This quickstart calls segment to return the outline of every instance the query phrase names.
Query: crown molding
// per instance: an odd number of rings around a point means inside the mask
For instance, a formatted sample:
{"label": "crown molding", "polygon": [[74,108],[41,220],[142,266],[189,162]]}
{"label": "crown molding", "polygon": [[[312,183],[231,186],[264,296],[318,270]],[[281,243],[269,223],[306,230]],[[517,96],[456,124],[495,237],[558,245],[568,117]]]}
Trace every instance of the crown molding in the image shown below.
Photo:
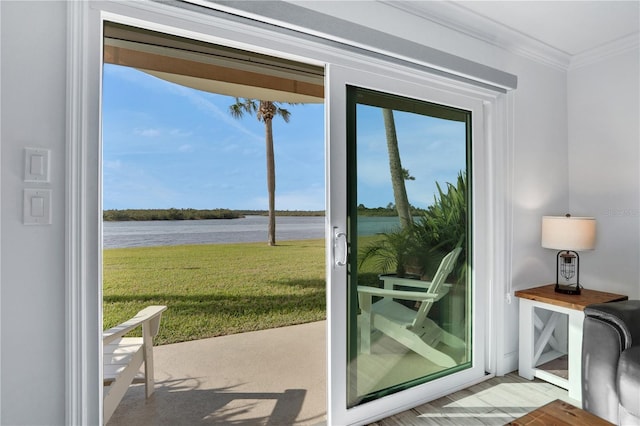
{"label": "crown molding", "polygon": [[570,66],[572,57],[565,52],[555,48],[495,21],[485,17],[450,1],[431,1],[419,2],[403,0],[377,0],[387,5],[435,23],[505,50],[512,53],[560,70],[566,71]]}
{"label": "crown molding", "polygon": [[569,68],[571,70],[576,69],[591,64],[602,61],[610,57],[628,52],[632,50],[640,50],[640,33],[634,33],[598,47],[579,54],[572,57]]}

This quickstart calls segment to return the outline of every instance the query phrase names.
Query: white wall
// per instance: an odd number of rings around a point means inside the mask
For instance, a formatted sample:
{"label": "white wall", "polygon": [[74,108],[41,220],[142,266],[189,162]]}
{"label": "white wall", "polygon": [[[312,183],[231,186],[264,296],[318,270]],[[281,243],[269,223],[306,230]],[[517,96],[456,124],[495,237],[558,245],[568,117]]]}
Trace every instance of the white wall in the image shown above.
{"label": "white wall", "polygon": [[[0,314],[1,362],[0,369],[1,391],[1,424],[51,425],[64,423],[65,397],[64,326],[65,292],[64,235],[65,165],[66,44],[66,7],[64,2],[0,2],[1,116],[1,235]],[[51,183],[39,186],[53,190],[53,224],[46,226],[26,226],[22,224],[22,190],[37,185],[24,183],[24,147],[40,147],[51,149]]]}
{"label": "white wall", "polygon": [[[566,139],[567,135],[566,112],[566,78],[564,73],[535,63],[518,60],[519,85],[515,93],[513,184],[511,193],[513,214],[513,229],[511,245],[511,280],[513,291],[551,283],[555,278],[555,255],[540,247],[541,217],[551,211],[564,211],[568,206]],[[517,370],[518,351],[518,299],[514,297],[512,303],[504,305],[504,317],[500,320],[504,327],[504,350],[496,356],[505,358],[501,373]]]}
{"label": "white wall", "polygon": [[570,71],[568,80],[569,142],[569,172],[570,212],[575,215],[594,216],[597,221],[597,241],[595,251],[581,253],[581,281],[585,287],[629,295],[631,299],[640,297],[640,67],[639,50],[637,44],[635,49]]}
{"label": "white wall", "polygon": [[[65,126],[66,26],[65,4],[56,2],[4,2],[0,3],[1,25],[1,162],[1,235],[0,316],[2,333],[0,379],[1,424],[60,424],[64,422],[64,334],[65,330],[64,281]],[[518,90],[514,93],[513,132],[513,191],[505,196],[513,200],[512,279],[515,290],[549,282],[553,277],[554,254],[541,248],[539,243],[540,217],[544,214],[565,211],[569,206],[569,186],[567,136],[567,87],[566,72],[515,55],[481,41],[377,3],[373,4],[365,15],[350,2],[313,5],[332,15],[362,23],[518,75]],[[26,185],[22,180],[23,149],[26,145],[52,149],[52,180],[49,186],[53,191],[53,225],[28,227],[21,224],[21,192]],[[508,369],[515,369],[517,364],[517,302],[504,303],[504,342],[500,356]],[[637,162],[636,171],[634,209],[638,206]],[[588,73],[587,68],[574,72],[574,88],[580,81],[578,72]],[[572,197],[572,207],[581,208],[580,197]],[[627,203],[621,196],[615,203],[626,207]],[[611,217],[611,225],[626,218]],[[627,149],[627,144],[621,139],[617,146]],[[585,272],[589,261],[585,256]],[[634,158],[638,159],[637,144]]]}

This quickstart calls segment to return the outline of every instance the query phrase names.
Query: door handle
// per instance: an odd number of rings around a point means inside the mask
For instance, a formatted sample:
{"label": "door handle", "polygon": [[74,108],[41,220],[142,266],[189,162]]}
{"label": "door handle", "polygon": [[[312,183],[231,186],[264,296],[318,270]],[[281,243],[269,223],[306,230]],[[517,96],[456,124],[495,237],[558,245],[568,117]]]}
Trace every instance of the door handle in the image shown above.
{"label": "door handle", "polygon": [[346,233],[340,230],[336,227],[334,227],[334,262],[335,266],[340,267],[346,266],[347,262],[347,237]]}

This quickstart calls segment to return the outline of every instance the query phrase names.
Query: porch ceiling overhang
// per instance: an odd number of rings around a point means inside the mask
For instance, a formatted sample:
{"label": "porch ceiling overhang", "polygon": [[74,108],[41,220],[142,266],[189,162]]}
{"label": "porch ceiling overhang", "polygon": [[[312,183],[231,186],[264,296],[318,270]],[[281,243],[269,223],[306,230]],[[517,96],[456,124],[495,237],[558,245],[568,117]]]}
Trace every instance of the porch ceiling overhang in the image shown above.
{"label": "porch ceiling overhang", "polygon": [[217,46],[151,33],[142,33],[107,27],[105,31],[104,62],[114,64],[132,67],[167,81],[199,90],[230,96],[288,103],[324,103],[324,73],[321,67],[313,66]]}

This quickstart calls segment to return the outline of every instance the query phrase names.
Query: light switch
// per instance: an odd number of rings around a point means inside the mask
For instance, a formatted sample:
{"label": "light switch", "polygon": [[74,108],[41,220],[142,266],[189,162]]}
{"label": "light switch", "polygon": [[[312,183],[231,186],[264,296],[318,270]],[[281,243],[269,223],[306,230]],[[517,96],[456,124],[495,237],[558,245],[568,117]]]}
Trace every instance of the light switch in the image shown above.
{"label": "light switch", "polygon": [[38,176],[43,176],[45,171],[44,162],[44,156],[39,154],[31,155],[30,167],[30,171],[31,175]]}
{"label": "light switch", "polygon": [[50,152],[48,149],[38,148],[25,148],[24,179],[25,182],[33,182],[48,183],[50,178],[49,176],[50,168]]}
{"label": "light switch", "polygon": [[51,218],[51,190],[47,189],[40,189],[30,188],[28,189],[24,189],[23,202],[23,223],[26,225],[49,225],[52,223]]}
{"label": "light switch", "polygon": [[31,216],[34,217],[43,217],[44,215],[44,197],[35,195],[37,196],[31,196]]}

